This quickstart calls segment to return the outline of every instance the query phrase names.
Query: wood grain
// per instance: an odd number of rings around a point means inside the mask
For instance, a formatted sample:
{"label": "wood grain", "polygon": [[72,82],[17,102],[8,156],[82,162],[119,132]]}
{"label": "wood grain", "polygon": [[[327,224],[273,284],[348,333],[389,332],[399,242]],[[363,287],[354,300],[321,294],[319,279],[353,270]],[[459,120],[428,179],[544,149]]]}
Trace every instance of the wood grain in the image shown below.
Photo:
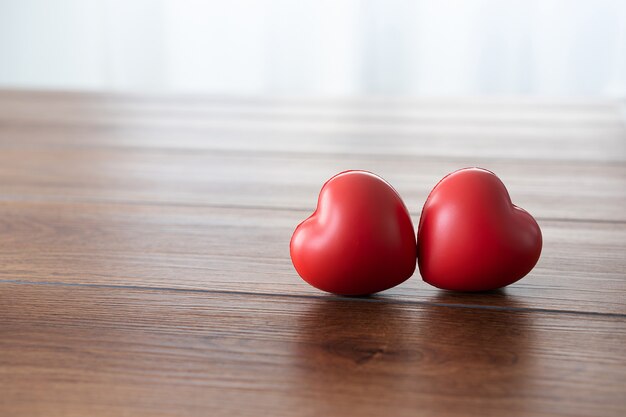
{"label": "wood grain", "polygon": [[259,411],[273,416],[364,415],[451,415],[619,416],[624,407],[626,322],[608,317],[518,312],[504,314],[493,310],[391,304],[384,302],[327,298],[251,297],[221,294],[5,284],[0,292],[2,325],[0,367],[4,414],[13,416],[74,415],[78,409],[83,415],[102,416],[126,414],[159,416],[210,415],[258,415]]}
{"label": "wood grain", "polygon": [[266,97],[247,97],[179,95],[156,95],[120,93],[111,94],[103,93],[8,90],[1,90],[0,105],[4,110],[3,119],[50,120],[57,122],[64,119],[79,120],[87,116],[91,118],[116,117],[127,115],[140,115],[154,117],[176,116],[186,118],[219,116],[223,117],[234,116],[240,118],[245,115],[277,118],[283,120],[333,118],[337,116],[354,116],[369,120],[389,120],[394,124],[405,121],[411,122],[428,120],[483,123],[491,125],[498,123],[523,123],[543,122],[553,125],[561,123],[587,125],[595,123],[616,124],[620,116],[621,100],[582,98],[554,99],[491,97],[445,98],[373,97],[352,99],[296,98],[270,96]]}
{"label": "wood grain", "polygon": [[460,126],[452,127],[447,124],[430,128],[415,127],[406,131],[393,131],[386,125],[376,129],[358,124],[354,130],[343,130],[332,126],[325,131],[316,131],[309,126],[299,125],[282,129],[251,127],[249,122],[245,119],[216,126],[194,125],[183,120],[176,124],[154,123],[147,121],[142,124],[123,123],[81,124],[24,122],[16,123],[9,121],[0,121],[0,135],[8,140],[8,148],[24,142],[44,147],[72,146],[81,147],[86,145],[85,137],[89,137],[89,142],[101,146],[200,150],[233,151],[279,152],[286,151],[323,154],[404,155],[414,155],[428,157],[446,156],[459,158],[481,156],[487,158],[529,159],[542,160],[591,160],[620,162],[626,160],[625,129],[618,126],[609,129],[583,128],[557,129],[553,127],[520,127],[514,126],[501,128]]}
{"label": "wood grain", "polygon": [[379,174],[392,183],[403,197],[411,212],[418,215],[430,190],[447,173],[466,166],[480,166],[496,172],[506,184],[514,202],[541,219],[609,220],[626,222],[626,164],[618,163],[550,161],[514,161],[482,158],[432,158],[409,156],[380,157],[357,155],[339,155],[318,156],[298,153],[264,154],[233,152],[228,153],[147,149],[76,148],[35,149],[4,149],[0,154],[0,181],[3,185],[2,199],[39,199],[63,201],[178,204],[293,209],[313,212],[321,185],[333,175],[347,169],[365,169]]}
{"label": "wood grain", "polygon": [[276,100],[195,100],[131,99],[107,95],[19,94],[6,92],[0,100],[0,137],[5,146],[15,146],[24,142],[41,146],[109,146],[178,149],[198,149],[273,152],[295,151],[300,152],[379,155],[403,155],[502,158],[514,159],[626,161],[626,127],[624,123],[623,104],[618,101],[606,101],[588,104],[581,103],[502,100],[443,100],[435,101],[379,100],[346,101]]}
{"label": "wood grain", "polygon": [[[427,100],[381,98],[336,100],[287,98],[162,96],[0,90],[0,416],[321,416],[619,416],[626,415],[626,127],[622,102],[616,100],[455,99]],[[416,224],[427,193],[443,175],[461,167],[478,165],[493,170],[505,181],[514,202],[536,215],[544,234],[544,250],[538,265],[527,277],[504,290],[479,295],[438,291],[422,282],[418,273],[401,285],[374,297],[353,299],[325,295],[303,283],[289,261],[288,242],[295,225],[313,211],[319,188],[329,176],[346,169],[368,169],[388,179],[405,199]]]}
{"label": "wood grain", "polygon": [[[5,280],[104,284],[290,294],[318,294],[317,290],[305,284],[296,274],[289,259],[288,243],[294,228],[309,213],[275,210],[143,205],[5,202],[0,205],[0,261],[3,266],[0,277]],[[499,294],[464,295],[445,294],[446,302],[507,306],[507,300],[514,299],[523,307],[626,314],[626,281],[623,276],[626,269],[626,224],[614,224],[556,221],[540,221],[545,241],[541,260],[529,276],[506,289],[507,298]],[[382,294],[397,300],[424,301],[438,296],[439,291],[423,283],[417,271],[413,278],[401,285]]]}

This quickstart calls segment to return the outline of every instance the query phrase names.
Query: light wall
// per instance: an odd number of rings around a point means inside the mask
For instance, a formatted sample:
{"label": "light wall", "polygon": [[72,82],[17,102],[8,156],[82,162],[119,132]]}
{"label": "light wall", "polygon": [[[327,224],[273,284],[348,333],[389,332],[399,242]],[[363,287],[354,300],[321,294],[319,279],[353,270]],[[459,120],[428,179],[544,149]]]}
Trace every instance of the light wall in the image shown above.
{"label": "light wall", "polygon": [[507,95],[523,94],[626,97],[626,0],[425,0],[421,1],[293,0],[0,0],[0,87],[209,93],[247,95],[271,94],[345,96],[378,94],[389,95],[430,96],[490,94]]}

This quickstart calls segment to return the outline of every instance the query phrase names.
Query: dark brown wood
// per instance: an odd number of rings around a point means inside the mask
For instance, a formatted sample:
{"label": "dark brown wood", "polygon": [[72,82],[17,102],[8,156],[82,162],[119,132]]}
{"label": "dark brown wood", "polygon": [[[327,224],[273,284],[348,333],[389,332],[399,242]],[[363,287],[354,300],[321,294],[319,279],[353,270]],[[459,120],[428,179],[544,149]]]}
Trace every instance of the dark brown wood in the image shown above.
{"label": "dark brown wood", "polygon": [[[237,291],[254,293],[317,294],[317,290],[309,286],[298,277],[290,262],[288,246],[293,228],[310,213],[287,210],[222,208],[176,206],[33,202],[6,202],[0,205],[0,264],[0,279],[43,282],[82,283]],[[536,268],[525,279],[505,289],[506,297],[499,293],[474,295],[444,294],[421,281],[418,271],[411,280],[381,294],[394,300],[425,301],[440,297],[450,303],[479,304],[506,306],[511,299],[525,308],[566,310],[626,314],[626,281],[623,276],[626,269],[626,223],[540,221],[545,241],[542,256]]]}
{"label": "dark brown wood", "polygon": [[2,325],[0,366],[3,415],[17,416],[108,415],[184,416],[199,415],[345,416],[415,415],[484,416],[521,415],[620,416],[624,408],[626,324],[623,319],[599,316],[514,312],[317,297],[254,296],[196,292],[6,284],[0,287],[0,314]]}
{"label": "dark brown wood", "polygon": [[[197,415],[348,416],[623,416],[626,412],[626,131],[621,102],[605,100],[458,99],[434,100],[382,99],[346,100],[162,96],[48,92],[0,91],[0,416],[193,416]],[[319,188],[328,177],[343,169],[367,169],[385,176],[404,197],[417,225],[420,209],[431,187],[447,172],[473,164],[492,169],[504,180],[515,202],[535,214],[544,232],[544,251],[537,267],[526,278],[502,291],[483,294],[460,294],[436,290],[422,282],[418,273],[404,284],[371,298],[353,299],[325,295],[303,283],[289,261],[288,242],[294,227],[313,210]]]}

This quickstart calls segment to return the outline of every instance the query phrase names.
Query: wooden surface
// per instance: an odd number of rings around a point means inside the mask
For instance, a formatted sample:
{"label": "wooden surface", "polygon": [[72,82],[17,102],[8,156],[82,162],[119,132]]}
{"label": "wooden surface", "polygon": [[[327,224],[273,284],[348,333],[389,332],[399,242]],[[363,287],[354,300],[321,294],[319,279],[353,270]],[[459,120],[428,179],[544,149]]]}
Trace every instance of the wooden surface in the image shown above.
{"label": "wooden surface", "polygon": [[[0,415],[5,416],[510,416],[626,416],[626,130],[622,103],[616,101],[501,99],[418,100],[382,99],[352,100],[242,99],[1,91],[0,104]],[[418,273],[398,287],[371,298],[342,298],[320,293],[300,280],[289,261],[288,242],[295,225],[313,211],[320,186],[332,175],[344,169],[370,169],[390,181],[404,197],[416,224],[427,193],[445,173],[465,166],[481,166],[495,171],[505,182],[515,203],[534,213],[544,233],[544,251],[538,265],[526,278],[502,291],[483,294],[460,294],[436,290],[422,282]]]}

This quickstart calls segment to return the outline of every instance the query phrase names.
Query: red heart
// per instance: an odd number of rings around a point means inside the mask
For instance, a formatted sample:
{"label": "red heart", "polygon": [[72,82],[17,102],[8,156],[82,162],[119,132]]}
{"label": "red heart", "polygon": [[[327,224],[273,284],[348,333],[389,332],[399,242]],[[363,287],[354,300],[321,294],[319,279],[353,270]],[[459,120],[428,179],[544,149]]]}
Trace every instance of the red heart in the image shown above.
{"label": "red heart", "polygon": [[413,274],[416,266],[416,246],[414,230],[409,213],[400,196],[389,183],[374,174],[363,171],[345,171],[333,177],[325,183],[320,192],[316,211],[295,229],[290,244],[291,259],[296,270],[305,281],[321,290],[342,295],[364,295],[386,290],[403,282]]}
{"label": "red heart", "polygon": [[419,270],[424,280],[438,288],[461,291],[483,291],[497,289],[517,281],[529,273],[538,261],[542,246],[542,236],[539,226],[530,214],[512,204],[509,194],[501,180],[492,172],[479,168],[466,168],[452,173],[443,178],[430,193],[422,211],[417,238]]}

